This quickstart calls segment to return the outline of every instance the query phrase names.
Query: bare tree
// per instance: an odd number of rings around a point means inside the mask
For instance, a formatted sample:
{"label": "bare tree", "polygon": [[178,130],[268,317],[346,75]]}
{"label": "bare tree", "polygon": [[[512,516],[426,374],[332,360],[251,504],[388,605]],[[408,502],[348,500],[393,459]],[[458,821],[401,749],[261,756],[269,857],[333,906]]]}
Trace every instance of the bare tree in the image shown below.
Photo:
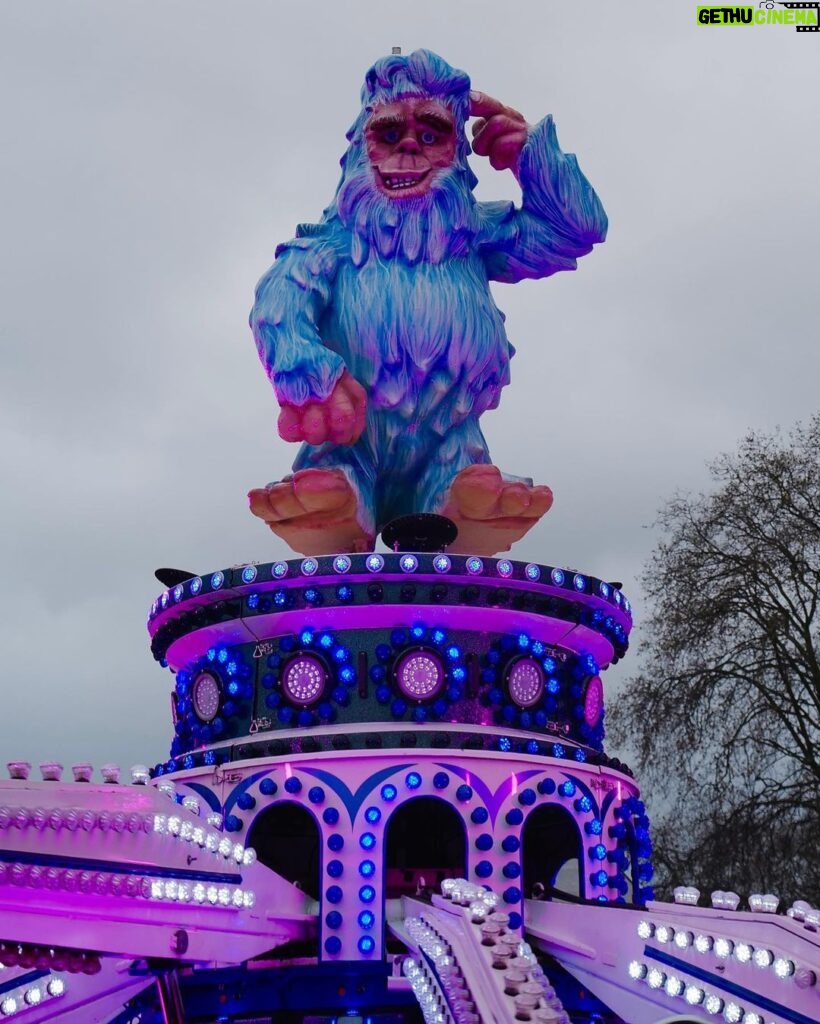
{"label": "bare tree", "polygon": [[676,883],[696,884],[705,892],[716,888],[779,893],[783,898],[820,902],[820,620],[820,419],[819,415],[784,438],[780,435],[748,435],[735,454],[720,456],[710,467],[716,488],[707,495],[674,497],[659,515],[664,536],[644,572],[643,583],[652,609],[639,675],[633,678],[610,713],[610,734],[617,743],[636,752],[642,787],[654,810],[655,860],[660,888]]}

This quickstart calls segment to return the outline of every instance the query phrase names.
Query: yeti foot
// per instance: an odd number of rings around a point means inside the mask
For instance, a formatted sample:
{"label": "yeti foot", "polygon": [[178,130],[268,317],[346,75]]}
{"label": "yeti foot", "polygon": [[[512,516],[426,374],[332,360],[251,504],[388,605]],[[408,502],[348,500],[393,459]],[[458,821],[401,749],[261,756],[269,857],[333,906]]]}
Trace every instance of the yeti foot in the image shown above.
{"label": "yeti foot", "polygon": [[553,502],[553,495],[549,487],[529,485],[521,481],[506,481],[499,469],[492,465],[475,465],[464,468],[456,477],[451,486],[441,513],[454,521],[458,529],[458,538],[447,550],[459,553],[482,555],[490,555],[509,550],[510,546],[523,537],[550,508]]}
{"label": "yeti foot", "polygon": [[336,469],[305,469],[282,481],[249,492],[248,496],[251,512],[260,518],[297,553],[316,556],[344,552],[359,552],[373,550],[374,538],[366,533],[357,520],[357,495],[344,473]]}

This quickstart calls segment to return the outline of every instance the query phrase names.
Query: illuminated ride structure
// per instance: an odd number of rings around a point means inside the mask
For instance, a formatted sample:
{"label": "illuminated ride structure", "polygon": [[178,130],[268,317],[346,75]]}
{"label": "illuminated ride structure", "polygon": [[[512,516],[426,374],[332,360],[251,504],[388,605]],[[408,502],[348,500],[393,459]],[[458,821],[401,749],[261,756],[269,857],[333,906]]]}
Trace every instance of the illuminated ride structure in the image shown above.
{"label": "illuminated ride structure", "polygon": [[648,821],[630,770],[604,753],[601,671],[626,652],[631,606],[617,587],[587,574],[518,561],[398,550],[394,553],[328,556],[237,567],[183,580],[160,595],[149,615],[153,654],[175,674],[173,757],[153,770],[134,768],[128,785],[110,765],[96,784],[89,765],[74,766],[75,782],[60,781],[60,765],[42,765],[43,781],[29,779],[29,765],[12,762],[0,798],[0,1019],[77,1022],[352,1022],[616,1022],[701,1021],[808,1024],[820,1018],[818,913],[803,903],[778,916],[776,899],[752,897],[750,911],[738,911],[734,894],[713,894],[711,907],[697,906],[697,890],[680,889],[673,904],[653,901]]}
{"label": "illuminated ride structure", "polygon": [[[820,911],[800,902],[779,916],[776,897],[751,895],[743,912],[734,893],[712,893],[710,906],[699,906],[697,889],[678,888],[673,904],[654,900],[648,818],[632,773],[605,753],[602,671],[625,654],[633,618],[619,585],[575,570],[455,551],[455,539],[488,550],[502,549],[488,494],[507,517],[524,516],[519,538],[550,507],[550,490],[504,479],[489,459],[477,422],[508,380],[509,345],[488,285],[567,270],[605,234],[606,216],[573,156],[560,151],[551,117],[529,127],[517,112],[470,88],[469,78],[428,51],[385,57],[367,72],[361,113],[350,134],[342,185],[319,225],[302,226],[259,286],[254,318],[259,349],[290,425],[318,413],[337,425],[362,406],[358,432],[301,452],[294,477],[251,493],[251,508],[287,539],[290,518],[300,513],[311,552],[370,546],[369,524],[415,509],[382,530],[387,553],[338,553],[232,567],[200,576],[160,569],[164,589],[148,616],[153,656],[174,675],[172,758],[152,770],[136,765],[127,784],[115,766],[74,765],[71,783],[53,763],[34,781],[29,763],[13,762],[0,786],[0,1021],[114,1024],[631,1024],[714,1021],[730,1024],[815,1024],[820,1018]],[[473,146],[519,178],[523,205],[474,203],[464,125],[479,114],[484,122]],[[443,196],[425,244],[419,218],[389,204],[435,180]],[[366,235],[358,189],[380,181],[384,223]],[[364,387],[338,365],[341,338],[353,371],[371,382],[365,428]],[[375,481],[388,484],[390,517],[375,502]],[[459,539],[440,509],[467,525]],[[418,169],[426,145],[438,161]],[[463,190],[459,203],[443,187],[447,181]],[[348,231],[345,202],[357,213]]]}

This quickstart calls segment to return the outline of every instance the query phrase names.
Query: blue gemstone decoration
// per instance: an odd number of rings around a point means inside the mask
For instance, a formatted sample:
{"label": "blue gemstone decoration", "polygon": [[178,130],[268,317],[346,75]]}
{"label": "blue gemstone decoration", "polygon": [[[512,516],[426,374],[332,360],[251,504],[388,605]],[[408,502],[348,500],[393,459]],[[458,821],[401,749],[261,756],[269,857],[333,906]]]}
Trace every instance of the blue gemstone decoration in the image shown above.
{"label": "blue gemstone decoration", "polygon": [[466,566],[468,573],[475,575],[482,573],[484,568],[483,561],[479,558],[471,555],[466,562]]}
{"label": "blue gemstone decoration", "polygon": [[362,929],[368,930],[372,928],[375,922],[375,916],[371,910],[365,910],[359,913],[357,920],[359,925]]}
{"label": "blue gemstone decoration", "polygon": [[534,789],[530,788],[526,788],[519,793],[518,802],[525,806],[529,806],[535,803],[537,799],[537,795]]}
{"label": "blue gemstone decoration", "polygon": [[376,824],[381,820],[381,811],[376,806],[370,806],[365,812],[365,819],[370,825]]}
{"label": "blue gemstone decoration", "polygon": [[441,573],[446,573],[450,571],[451,567],[451,560],[446,555],[440,554],[433,559],[433,566],[436,572]]}
{"label": "blue gemstone decoration", "polygon": [[344,846],[344,839],[342,835],[338,833],[333,833],[328,837],[327,844],[329,849],[333,852],[338,852],[342,850]]}
{"label": "blue gemstone decoration", "polygon": [[361,835],[359,842],[362,849],[368,850],[373,849],[376,843],[376,838],[374,834],[370,832],[366,832]]}
{"label": "blue gemstone decoration", "polygon": [[572,781],[568,780],[562,783],[559,790],[561,794],[566,797],[570,797],[575,794],[576,788]]}
{"label": "blue gemstone decoration", "polygon": [[253,565],[248,565],[243,568],[241,575],[243,582],[247,584],[253,583],[257,576],[257,568]]}
{"label": "blue gemstone decoration", "polygon": [[174,587],[173,595],[176,602],[178,602],[182,598],[184,591],[182,584],[179,584]]}
{"label": "blue gemstone decoration", "polygon": [[239,832],[242,826],[242,822],[240,818],[234,815],[228,815],[225,820],[224,825],[227,832]]}
{"label": "blue gemstone decoration", "polygon": [[511,835],[504,838],[501,845],[503,850],[508,853],[514,853],[520,848],[520,840],[515,836]]}
{"label": "blue gemstone decoration", "polygon": [[366,561],[366,566],[369,571],[373,573],[381,571],[384,565],[384,560],[382,556],[378,554],[371,554]]}
{"label": "blue gemstone decoration", "polygon": [[351,566],[351,560],[345,555],[339,555],[334,560],[333,564],[334,570],[338,573],[345,573],[349,571]]}
{"label": "blue gemstone decoration", "polygon": [[314,635],[313,631],[309,629],[304,629],[300,634],[300,643],[304,646],[308,646],[312,644],[314,639]]}
{"label": "blue gemstone decoration", "polygon": [[475,874],[481,878],[486,878],[490,876],[494,870],[491,862],[486,860],[481,860],[475,866]]}
{"label": "blue gemstone decoration", "polygon": [[221,588],[224,582],[224,574],[220,571],[213,573],[210,581],[212,589],[216,590]]}
{"label": "blue gemstone decoration", "polygon": [[448,774],[442,771],[435,774],[433,780],[433,784],[436,789],[441,790],[445,789],[449,784],[450,779]]}
{"label": "blue gemstone decoration", "polygon": [[489,851],[493,845],[493,838],[491,834],[487,833],[483,833],[477,837],[475,841],[475,845],[477,849],[483,852]]}
{"label": "blue gemstone decoration", "polygon": [[337,955],[341,952],[342,944],[341,939],[337,936],[334,935],[326,939],[324,945],[326,952],[330,955]]}
{"label": "blue gemstone decoration", "polygon": [[307,558],[302,561],[300,568],[303,575],[310,576],[314,575],[318,568],[318,562],[312,558]]}
{"label": "blue gemstone decoration", "polygon": [[517,929],[521,927],[523,922],[522,916],[517,912],[509,912],[509,928],[513,930]]}
{"label": "blue gemstone decoration", "polygon": [[503,894],[504,903],[511,904],[519,903],[522,895],[520,889],[513,886],[505,890]]}
{"label": "blue gemstone decoration", "polygon": [[169,595],[167,590],[162,595],[160,601],[161,605],[163,609],[167,607],[169,600]]}
{"label": "blue gemstone decoration", "polygon": [[546,687],[548,692],[553,695],[557,694],[560,690],[560,684],[558,680],[554,677],[550,677],[547,682]]}
{"label": "blue gemstone decoration", "polygon": [[217,660],[222,664],[226,664],[228,657],[228,653],[226,649],[222,648],[217,651]]}
{"label": "blue gemstone decoration", "polygon": [[277,590],[274,595],[274,601],[277,606],[282,606],[286,604],[287,600],[287,595],[285,591],[281,590]]}
{"label": "blue gemstone decoration", "polygon": [[426,632],[426,628],[420,624],[416,624],[410,629],[411,637],[415,640],[420,640],[424,638]]}
{"label": "blue gemstone decoration", "polygon": [[485,824],[489,818],[489,813],[487,809],[483,807],[476,807],[471,814],[471,819],[474,824]]}
{"label": "blue gemstone decoration", "polygon": [[512,808],[505,816],[506,823],[512,826],[516,826],[521,824],[523,820],[523,812],[518,808]]}
{"label": "blue gemstone decoration", "polygon": [[537,741],[533,740],[529,740],[526,745],[526,749],[527,753],[532,754],[537,754],[539,751],[539,745]]}
{"label": "blue gemstone decoration", "polygon": [[415,572],[418,567],[418,560],[413,554],[405,554],[400,560],[400,566],[403,572],[408,573]]}
{"label": "blue gemstone decoration", "polygon": [[466,784],[460,785],[456,791],[456,798],[461,802],[469,801],[472,797],[473,793],[472,787]]}
{"label": "blue gemstone decoration", "polygon": [[606,847],[602,844],[597,844],[590,852],[592,857],[600,861],[604,860],[606,857]]}
{"label": "blue gemstone decoration", "polygon": [[256,804],[255,798],[249,793],[245,792],[238,797],[237,801],[237,805],[240,809],[249,810],[253,808]]}
{"label": "blue gemstone decoration", "polygon": [[319,591],[315,588],[307,588],[304,593],[304,598],[307,603],[312,604],[316,603],[319,599]]}
{"label": "blue gemstone decoration", "polygon": [[422,779],[418,772],[410,772],[406,777],[405,781],[408,788],[413,789],[417,789],[421,785]]}
{"label": "blue gemstone decoration", "polygon": [[316,804],[321,804],[325,799],[325,792],[323,788],[319,786],[315,786],[310,789],[308,793],[308,798],[311,803]]}
{"label": "blue gemstone decoration", "polygon": [[599,590],[601,594],[604,598],[608,598],[610,594],[610,588],[608,584],[602,581],[599,584]]}
{"label": "blue gemstone decoration", "polygon": [[446,635],[444,631],[440,629],[434,629],[431,634],[431,639],[434,644],[439,645],[444,643],[446,639]]}
{"label": "blue gemstone decoration", "polygon": [[361,887],[358,893],[360,901],[367,904],[372,903],[376,895],[374,887],[370,885],[366,885]]}
{"label": "blue gemstone decoration", "polygon": [[586,587],[587,582],[585,577],[580,574],[576,574],[573,579],[573,584],[576,590],[580,591],[584,591]]}
{"label": "blue gemstone decoration", "polygon": [[395,786],[391,784],[387,784],[382,787],[381,794],[382,799],[387,802],[391,802],[397,797],[397,790]]}
{"label": "blue gemstone decoration", "polygon": [[338,600],[345,602],[349,602],[353,597],[353,588],[347,585],[342,585],[337,588],[336,593]]}
{"label": "blue gemstone decoration", "polygon": [[371,860],[363,860],[359,866],[359,872],[363,877],[368,878],[373,876],[375,872],[375,863]]}
{"label": "blue gemstone decoration", "polygon": [[507,578],[511,576],[513,572],[513,568],[512,564],[509,560],[503,559],[498,562],[496,566],[497,571],[500,576]]}
{"label": "blue gemstone decoration", "polygon": [[594,818],[590,821],[585,823],[584,828],[588,835],[601,835],[602,831],[602,824],[600,819]]}
{"label": "blue gemstone decoration", "polygon": [[338,809],[331,807],[325,809],[322,816],[325,823],[332,826],[338,823],[339,819],[339,813]]}
{"label": "blue gemstone decoration", "polygon": [[335,930],[342,926],[343,919],[342,914],[338,911],[334,910],[329,912],[325,917],[325,921],[328,927]]}
{"label": "blue gemstone decoration", "polygon": [[541,576],[541,570],[539,566],[533,563],[529,563],[525,569],[525,574],[528,580],[535,582],[539,580]]}
{"label": "blue gemstone decoration", "polygon": [[301,780],[294,776],[293,776],[285,780],[284,787],[288,793],[293,794],[298,793],[302,788],[302,784]]}
{"label": "blue gemstone decoration", "polygon": [[331,877],[336,878],[340,877],[343,873],[344,869],[342,862],[335,859],[329,861],[326,868],[327,872]]}
{"label": "blue gemstone decoration", "polygon": [[247,600],[248,608],[254,611],[259,605],[259,601],[260,599],[258,594],[250,594]]}
{"label": "blue gemstone decoration", "polygon": [[195,596],[201,591],[202,585],[202,581],[200,577],[196,577],[190,581],[190,588],[191,594]]}
{"label": "blue gemstone decoration", "polygon": [[498,747],[500,751],[505,752],[509,752],[511,749],[511,740],[507,737],[500,737],[498,740]]}
{"label": "blue gemstone decoration", "polygon": [[551,579],[554,585],[559,586],[563,586],[565,579],[565,573],[559,568],[553,568],[551,572]]}
{"label": "blue gemstone decoration", "polygon": [[288,573],[288,565],[284,562],[278,562],[273,565],[271,572],[272,576],[277,579],[284,578]]}
{"label": "blue gemstone decoration", "polygon": [[502,872],[505,877],[511,880],[520,876],[521,870],[520,865],[516,862],[509,862],[503,867]]}
{"label": "blue gemstone decoration", "polygon": [[358,942],[358,950],[364,955],[369,955],[375,950],[375,941],[370,935],[365,935],[360,938]]}

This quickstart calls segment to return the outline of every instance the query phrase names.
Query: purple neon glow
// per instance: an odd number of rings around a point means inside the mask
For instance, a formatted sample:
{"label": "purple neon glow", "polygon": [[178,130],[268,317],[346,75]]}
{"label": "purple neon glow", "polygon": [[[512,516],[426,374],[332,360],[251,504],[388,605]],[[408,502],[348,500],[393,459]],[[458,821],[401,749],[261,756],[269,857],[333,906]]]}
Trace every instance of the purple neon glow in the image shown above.
{"label": "purple neon glow", "polygon": [[509,692],[512,699],[519,707],[525,708],[533,706],[540,700],[544,692],[545,680],[544,672],[540,665],[532,658],[523,658],[516,661],[509,672],[508,681]]}
{"label": "purple neon glow", "polygon": [[593,676],[587,685],[584,700],[584,718],[587,725],[591,727],[595,727],[599,723],[601,716],[603,704],[603,689],[602,682],[599,676]]}
{"label": "purple neon glow", "polygon": [[444,685],[444,672],[441,662],[433,653],[426,651],[410,651],[401,658],[396,669],[396,677],[400,689],[405,696],[417,700],[429,699],[438,694]]}
{"label": "purple neon glow", "polygon": [[301,654],[287,664],[282,676],[282,687],[286,695],[292,702],[302,705],[309,705],[315,703],[323,694],[327,680],[327,672],[320,660],[314,656],[307,654]]}
{"label": "purple neon glow", "polygon": [[193,684],[192,691],[192,701],[194,710],[199,719],[204,722],[211,722],[216,716],[219,708],[221,693],[219,684],[213,675],[208,672],[203,672],[198,675]]}

